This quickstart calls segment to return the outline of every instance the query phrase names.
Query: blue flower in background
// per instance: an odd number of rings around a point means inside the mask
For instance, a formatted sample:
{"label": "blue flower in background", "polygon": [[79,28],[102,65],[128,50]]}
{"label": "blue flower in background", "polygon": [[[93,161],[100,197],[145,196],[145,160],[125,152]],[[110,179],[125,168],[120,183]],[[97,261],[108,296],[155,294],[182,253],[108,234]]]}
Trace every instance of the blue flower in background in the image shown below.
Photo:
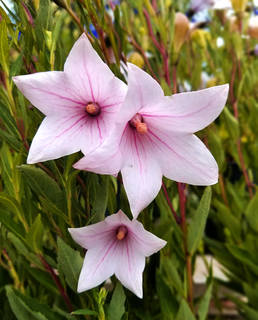
{"label": "blue flower in background", "polygon": [[99,38],[97,31],[93,24],[89,24],[91,25],[89,26],[91,33],[95,36],[93,37]]}

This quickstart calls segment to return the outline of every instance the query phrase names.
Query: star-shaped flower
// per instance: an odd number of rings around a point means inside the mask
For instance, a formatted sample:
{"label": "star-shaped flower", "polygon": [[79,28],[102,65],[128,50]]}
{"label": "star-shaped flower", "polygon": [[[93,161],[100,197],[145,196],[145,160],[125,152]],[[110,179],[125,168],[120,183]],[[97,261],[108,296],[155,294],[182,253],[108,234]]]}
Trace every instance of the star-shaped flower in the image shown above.
{"label": "star-shaped flower", "polygon": [[34,163],[58,158],[81,150],[86,153],[95,148],[103,142],[108,135],[114,122],[114,116],[124,99],[126,93],[127,87],[122,81],[115,77],[109,68],[101,59],[92,47],[85,34],[83,34],[74,45],[64,65],[64,72],[58,71],[42,72],[33,74],[13,77],[13,80],[24,96],[46,116],[39,128],[32,142],[27,161],[29,163]]}
{"label": "star-shaped flower", "polygon": [[197,136],[192,134],[202,129],[211,123],[221,112],[225,104],[228,93],[228,84],[197,91],[175,94],[171,96],[164,96],[163,91],[157,82],[145,72],[133,65],[129,65],[128,76],[128,91],[124,102],[117,116],[117,122],[112,133],[99,149],[87,155],[74,165],[75,168],[103,174],[115,174],[121,170],[124,187],[126,191],[132,212],[135,217],[156,197],[160,189],[162,181],[162,175],[175,181],[197,185],[211,185],[218,182],[218,166],[210,152]]}
{"label": "star-shaped flower", "polygon": [[114,274],[124,286],[136,294],[141,299],[143,295],[142,290],[142,275],[145,265],[145,258],[158,251],[166,245],[166,241],[162,240],[151,233],[145,230],[142,224],[136,220],[129,220],[127,216],[121,211],[108,217],[104,221],[88,226],[80,228],[72,228],[68,229],[74,241],[87,250],[85,258],[78,282],[78,292],[83,292],[99,285]]}

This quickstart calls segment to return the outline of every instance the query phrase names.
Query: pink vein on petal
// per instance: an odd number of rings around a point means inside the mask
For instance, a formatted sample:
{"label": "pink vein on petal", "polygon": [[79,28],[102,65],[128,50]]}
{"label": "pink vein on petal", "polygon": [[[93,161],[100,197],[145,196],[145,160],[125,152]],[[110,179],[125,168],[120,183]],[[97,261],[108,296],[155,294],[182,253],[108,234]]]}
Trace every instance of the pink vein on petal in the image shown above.
{"label": "pink vein on petal", "polygon": [[52,95],[58,97],[58,98],[66,100],[80,105],[84,105],[83,104],[81,101],[77,101],[67,97],[65,97],[53,92],[45,90],[41,88],[36,88],[31,86],[31,88],[37,91],[42,91],[40,92],[46,93],[50,95]]}
{"label": "pink vein on petal", "polygon": [[96,120],[99,133],[100,140],[102,141],[102,138],[101,129],[99,124],[99,120],[97,118]]}
{"label": "pink vein on petal", "polygon": [[91,93],[93,102],[96,102],[95,99],[93,92],[93,90],[91,80],[89,76],[89,74],[87,68],[86,68],[84,59],[83,58],[83,63],[84,67],[88,80],[88,81],[90,88]]}
{"label": "pink vein on petal", "polygon": [[131,272],[131,266],[130,259],[130,255],[129,251],[130,251],[128,247],[128,240],[126,240],[126,249],[128,264],[130,274]]}
{"label": "pink vein on petal", "polygon": [[171,151],[179,158],[180,158],[189,163],[194,167],[206,174],[207,174],[207,172],[203,170],[202,169],[202,168],[197,166],[191,161],[190,161],[179,154],[173,149],[165,142],[156,135],[149,129],[150,134],[154,136],[158,141],[164,145]]}
{"label": "pink vein on petal", "polygon": [[97,271],[97,270],[102,263],[103,263],[110,251],[113,247],[116,243],[117,245],[117,241],[115,238],[112,243],[111,241],[111,243],[104,254],[104,255],[98,263],[92,275],[94,275]]}
{"label": "pink vein on petal", "polygon": [[85,115],[83,115],[83,116],[76,120],[73,124],[58,135],[54,138],[58,138],[63,134],[70,130],[79,122],[84,118],[85,118]]}
{"label": "pink vein on petal", "polygon": [[208,104],[201,108],[192,112],[184,114],[178,115],[159,115],[142,113],[140,114],[145,117],[149,117],[166,118],[181,118],[188,117],[200,112],[205,109],[210,107],[208,106],[210,106],[212,102],[212,98],[215,96],[217,96],[217,94],[215,95],[213,95],[210,101]]}
{"label": "pink vein on petal", "polygon": [[140,169],[141,174],[142,172],[142,165],[140,157],[138,148],[137,144],[137,140],[135,131],[133,131],[134,144],[135,146],[137,156],[139,163]]}

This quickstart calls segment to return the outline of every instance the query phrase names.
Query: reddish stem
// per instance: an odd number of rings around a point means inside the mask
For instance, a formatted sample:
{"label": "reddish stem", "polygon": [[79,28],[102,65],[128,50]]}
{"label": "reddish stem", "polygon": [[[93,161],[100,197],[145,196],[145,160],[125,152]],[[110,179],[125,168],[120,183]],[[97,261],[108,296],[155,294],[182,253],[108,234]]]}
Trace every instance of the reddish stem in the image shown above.
{"label": "reddish stem", "polygon": [[[238,103],[236,98],[234,94],[234,85],[236,76],[237,68],[241,69],[240,68],[240,63],[234,53],[233,54],[233,58],[232,73],[231,77],[229,95],[230,95],[230,99],[232,106],[234,114],[234,117],[238,120],[239,115],[238,112]],[[244,159],[241,147],[241,141],[239,137],[236,142],[237,146],[237,150],[239,158],[240,164],[243,174],[246,185],[247,186],[250,198],[254,197],[253,196],[252,184],[249,178],[244,160]],[[241,71],[240,70],[239,75],[241,75]]]}
{"label": "reddish stem", "polygon": [[189,305],[192,310],[194,310],[193,305],[193,289],[192,270],[191,255],[188,250],[187,241],[187,232],[186,211],[186,205],[185,184],[181,183],[178,183],[178,189],[180,206],[181,226],[181,227],[183,234],[183,241],[185,254],[186,264],[187,274],[188,292],[187,298]]}
{"label": "reddish stem", "polygon": [[130,33],[130,39],[132,44],[141,54],[151,74],[154,79],[158,82],[159,82],[159,81],[152,68],[147,57],[146,56],[145,52],[142,47],[138,44],[132,35]]}
{"label": "reddish stem", "polygon": [[173,93],[174,95],[177,91],[177,65],[175,65],[177,64],[173,65],[172,75],[173,87]]}
{"label": "reddish stem", "polygon": [[69,312],[73,312],[73,308],[69,298],[58,277],[52,268],[47,262],[43,256],[44,255],[38,254],[40,261],[41,259],[42,264],[46,270],[50,275],[55,283],[68,308]]}
{"label": "reddish stem", "polygon": [[150,17],[147,10],[144,7],[143,12],[143,13],[145,17],[148,29],[149,35],[152,40],[153,43],[160,53],[163,59],[163,66],[165,79],[169,86],[171,86],[170,76],[169,73],[169,59],[168,54],[166,50],[164,45],[157,40],[155,36],[153,31]]}
{"label": "reddish stem", "polygon": [[162,183],[162,188],[166,199],[169,207],[170,207],[170,209],[178,225],[179,223],[180,225],[181,221],[173,207],[172,203],[170,199],[165,185],[163,181]]}

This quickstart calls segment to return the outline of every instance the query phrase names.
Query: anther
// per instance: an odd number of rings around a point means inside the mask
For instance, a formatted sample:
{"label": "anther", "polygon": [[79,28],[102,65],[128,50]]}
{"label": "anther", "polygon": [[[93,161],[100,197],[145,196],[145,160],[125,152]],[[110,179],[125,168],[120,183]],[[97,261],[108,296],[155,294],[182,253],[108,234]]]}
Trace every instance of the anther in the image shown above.
{"label": "anther", "polygon": [[124,226],[120,226],[117,230],[116,234],[116,238],[119,240],[123,240],[126,236],[128,231],[126,227]]}
{"label": "anther", "polygon": [[89,102],[86,106],[85,109],[87,113],[91,116],[97,116],[100,112],[100,108],[98,104],[93,102]]}
{"label": "anther", "polygon": [[143,121],[143,117],[139,114],[138,113],[129,121],[131,122],[129,122],[132,127],[135,128],[138,133],[143,134],[147,133],[148,129],[147,124]]}
{"label": "anther", "polygon": [[138,123],[136,123],[136,129],[138,133],[143,134],[147,133],[148,130],[147,125],[146,123],[140,122]]}

